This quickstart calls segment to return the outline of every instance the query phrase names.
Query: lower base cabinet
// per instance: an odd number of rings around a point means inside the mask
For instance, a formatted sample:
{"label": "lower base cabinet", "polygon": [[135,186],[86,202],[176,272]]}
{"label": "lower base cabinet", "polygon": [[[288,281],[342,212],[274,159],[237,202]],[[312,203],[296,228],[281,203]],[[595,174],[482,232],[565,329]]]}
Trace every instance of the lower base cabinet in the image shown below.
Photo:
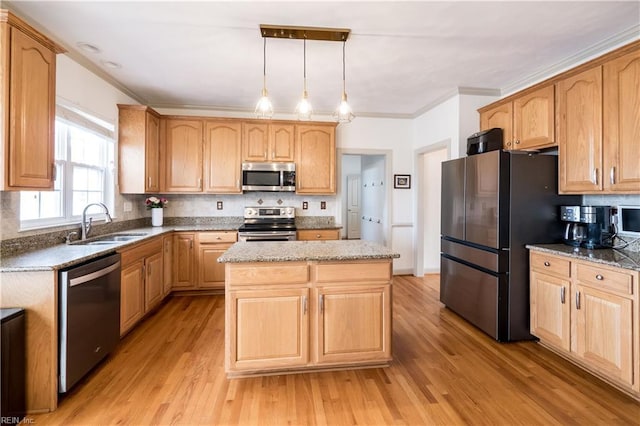
{"label": "lower base cabinet", "polygon": [[391,360],[391,260],[378,261],[338,262],[301,262],[234,264],[226,264],[227,291],[225,328],[226,336],[226,371],[231,376],[278,370],[292,371],[387,363]]}
{"label": "lower base cabinet", "polygon": [[640,320],[638,289],[640,272],[612,267],[540,252],[532,251],[530,255],[531,271],[530,275],[531,333],[540,338],[541,343],[631,394],[640,400],[640,331],[637,325]]}

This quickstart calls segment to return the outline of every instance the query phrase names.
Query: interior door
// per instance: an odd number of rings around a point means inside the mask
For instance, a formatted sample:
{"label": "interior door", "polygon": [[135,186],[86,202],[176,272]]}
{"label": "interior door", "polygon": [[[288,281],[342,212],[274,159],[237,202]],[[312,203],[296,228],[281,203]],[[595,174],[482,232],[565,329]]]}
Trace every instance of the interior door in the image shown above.
{"label": "interior door", "polygon": [[360,175],[349,175],[347,178],[347,239],[358,239],[361,237],[360,216],[360,203],[361,195],[360,191],[361,185],[361,180]]}

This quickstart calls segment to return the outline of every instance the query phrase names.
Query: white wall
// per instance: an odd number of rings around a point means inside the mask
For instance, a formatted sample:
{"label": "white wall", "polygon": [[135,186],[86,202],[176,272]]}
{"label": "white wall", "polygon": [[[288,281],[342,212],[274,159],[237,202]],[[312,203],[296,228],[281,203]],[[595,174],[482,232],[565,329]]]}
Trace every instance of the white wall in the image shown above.
{"label": "white wall", "polygon": [[441,202],[441,163],[447,160],[448,152],[447,148],[442,148],[422,155],[423,167],[423,184],[424,194],[422,206],[424,222],[423,235],[424,246],[423,261],[423,268],[425,273],[439,272],[440,263],[440,246]]}

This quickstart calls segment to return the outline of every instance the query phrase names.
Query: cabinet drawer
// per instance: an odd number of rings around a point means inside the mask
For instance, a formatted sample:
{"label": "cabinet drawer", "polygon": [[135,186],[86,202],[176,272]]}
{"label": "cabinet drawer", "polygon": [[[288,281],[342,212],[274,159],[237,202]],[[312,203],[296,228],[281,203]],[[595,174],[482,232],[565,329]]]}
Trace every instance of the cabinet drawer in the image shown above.
{"label": "cabinet drawer", "polygon": [[279,285],[306,284],[309,280],[309,268],[307,263],[297,263],[293,262],[281,263],[266,262],[264,263],[250,263],[228,264],[226,271],[226,278],[231,286],[270,285]]}
{"label": "cabinet drawer", "polygon": [[607,289],[626,295],[633,295],[633,277],[631,273],[627,273],[623,271],[617,271],[609,269],[605,269],[601,267],[578,263],[576,266],[576,276],[578,281],[584,285],[589,285],[593,287]]}
{"label": "cabinet drawer", "polygon": [[315,265],[315,279],[316,283],[365,282],[377,281],[382,282],[387,282],[391,280],[391,261],[375,261],[368,263],[361,262],[351,263],[342,262],[338,263],[322,263]]}
{"label": "cabinet drawer", "polygon": [[123,250],[118,250],[121,254],[121,263],[123,268],[136,261],[162,251],[163,247],[163,237],[154,237],[151,241],[147,240],[130,248],[126,248]]}
{"label": "cabinet drawer", "polygon": [[319,230],[301,230],[297,232],[297,240],[339,240],[339,230],[335,229],[321,229]]}
{"label": "cabinet drawer", "polygon": [[237,232],[233,231],[217,231],[215,232],[202,232],[198,233],[198,239],[199,243],[232,243],[237,241]]}
{"label": "cabinet drawer", "polygon": [[570,277],[570,260],[565,259],[554,256],[532,251],[530,256],[531,268],[541,272],[554,274],[563,277]]}

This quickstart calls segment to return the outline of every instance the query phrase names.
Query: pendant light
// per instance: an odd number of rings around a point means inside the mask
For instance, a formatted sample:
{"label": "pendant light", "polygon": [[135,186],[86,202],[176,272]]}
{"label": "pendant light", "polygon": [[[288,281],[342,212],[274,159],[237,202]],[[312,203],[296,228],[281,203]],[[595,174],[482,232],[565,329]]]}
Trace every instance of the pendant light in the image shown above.
{"label": "pendant light", "polygon": [[268,93],[266,87],[266,38],[263,38],[264,42],[263,51],[263,87],[261,97],[257,103],[255,110],[256,118],[266,119],[270,119],[273,115],[273,107],[271,102],[268,97]]}
{"label": "pendant light", "polygon": [[312,107],[308,99],[306,75],[306,38],[303,41],[303,92],[302,99],[298,103],[295,110],[296,115],[298,120],[310,120],[312,112]]}
{"label": "pendant light", "polygon": [[343,43],[342,68],[342,77],[343,86],[342,90],[341,101],[338,107],[334,113],[334,118],[339,122],[351,122],[355,117],[350,106],[347,101],[346,87],[345,68],[345,55],[346,39]]}

